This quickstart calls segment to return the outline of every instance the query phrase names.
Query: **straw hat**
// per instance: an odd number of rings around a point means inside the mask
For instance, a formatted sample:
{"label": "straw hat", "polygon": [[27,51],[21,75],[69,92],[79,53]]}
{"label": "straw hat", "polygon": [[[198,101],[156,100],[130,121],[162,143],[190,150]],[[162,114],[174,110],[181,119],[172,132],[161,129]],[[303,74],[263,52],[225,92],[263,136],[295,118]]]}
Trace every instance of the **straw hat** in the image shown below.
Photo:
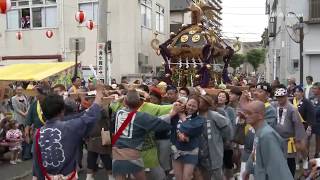
{"label": "straw hat", "polygon": [[211,96],[209,95],[200,95],[202,96],[198,96],[205,101],[209,106],[213,106],[213,100]]}

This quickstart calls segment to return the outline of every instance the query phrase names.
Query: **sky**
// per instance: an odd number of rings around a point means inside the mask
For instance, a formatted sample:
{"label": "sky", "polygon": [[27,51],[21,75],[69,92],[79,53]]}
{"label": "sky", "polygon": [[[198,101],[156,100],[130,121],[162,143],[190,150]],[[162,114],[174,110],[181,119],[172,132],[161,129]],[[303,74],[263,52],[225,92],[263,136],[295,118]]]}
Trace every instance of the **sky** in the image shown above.
{"label": "sky", "polygon": [[222,8],[223,6],[222,15],[222,35],[226,38],[230,38],[235,39],[235,37],[240,37],[240,41],[244,42],[261,41],[261,36],[268,23],[268,19],[265,13],[265,4],[266,0],[222,0]]}

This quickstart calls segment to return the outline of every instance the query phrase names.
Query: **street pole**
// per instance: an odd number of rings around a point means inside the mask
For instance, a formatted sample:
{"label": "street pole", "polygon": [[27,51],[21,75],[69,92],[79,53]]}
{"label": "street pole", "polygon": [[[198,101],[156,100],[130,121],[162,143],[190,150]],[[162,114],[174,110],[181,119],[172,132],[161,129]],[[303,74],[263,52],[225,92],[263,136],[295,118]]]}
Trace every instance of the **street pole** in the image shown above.
{"label": "street pole", "polygon": [[75,42],[75,67],[74,76],[75,78],[78,74],[78,59],[79,45],[79,39],[76,39]]}
{"label": "street pole", "polygon": [[277,71],[277,51],[278,50],[274,49],[274,53],[273,66],[273,80],[276,80],[277,74],[276,75]]}
{"label": "street pole", "polygon": [[[111,40],[109,44],[108,42],[108,29],[109,31],[108,25],[109,21],[108,23],[109,3],[108,5],[109,1],[110,0],[108,0],[104,3],[106,3],[106,32],[105,36],[106,34],[106,46],[110,46],[110,47],[107,47],[106,56],[106,61],[105,66],[106,66],[105,68],[107,72],[105,74],[105,78],[107,82],[106,84],[111,85],[111,53],[112,53],[111,51]],[[110,49],[110,52],[108,52],[108,49]]]}
{"label": "street pole", "polygon": [[108,15],[110,12],[108,11],[109,7],[109,0],[100,0],[99,3],[99,19],[98,36],[97,34],[98,41],[96,42],[100,43],[104,43],[105,45],[105,56],[104,67],[105,71],[102,78],[103,78],[106,84],[110,84],[111,80],[110,81],[111,73],[110,60],[107,49],[108,49]]}
{"label": "street pole", "polygon": [[300,31],[300,43],[299,41],[300,47],[300,85],[304,86],[303,85],[304,78],[303,75],[303,69],[304,65],[303,60],[303,52],[304,46],[303,48],[304,43],[303,45],[304,41],[304,32],[303,21],[303,17],[299,17]]}

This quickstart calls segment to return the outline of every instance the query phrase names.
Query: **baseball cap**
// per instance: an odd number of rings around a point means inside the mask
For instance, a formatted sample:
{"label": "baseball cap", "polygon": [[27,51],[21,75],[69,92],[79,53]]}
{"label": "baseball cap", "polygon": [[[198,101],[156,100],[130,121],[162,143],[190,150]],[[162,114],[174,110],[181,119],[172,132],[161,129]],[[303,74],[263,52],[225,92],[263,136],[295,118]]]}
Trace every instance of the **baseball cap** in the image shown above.
{"label": "baseball cap", "polygon": [[272,93],[272,89],[269,83],[264,82],[262,83],[258,83],[256,87],[256,89],[261,89],[271,94]]}

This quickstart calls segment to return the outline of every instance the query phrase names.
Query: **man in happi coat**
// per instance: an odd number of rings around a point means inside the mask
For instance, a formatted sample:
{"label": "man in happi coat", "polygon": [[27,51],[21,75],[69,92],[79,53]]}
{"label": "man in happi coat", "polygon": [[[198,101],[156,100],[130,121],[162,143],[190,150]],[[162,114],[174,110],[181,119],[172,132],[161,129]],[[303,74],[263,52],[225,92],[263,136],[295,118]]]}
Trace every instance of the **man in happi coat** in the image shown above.
{"label": "man in happi coat", "polygon": [[247,162],[246,166],[246,170],[243,174],[243,180],[249,180],[249,174],[254,173],[254,179],[261,180],[294,180],[287,165],[286,160],[283,144],[283,140],[277,132],[271,127],[267,124],[264,118],[265,111],[265,107],[263,102],[258,101],[251,102],[243,108],[243,113],[246,119],[246,122],[252,126],[255,130],[255,134],[254,141],[253,150]]}

